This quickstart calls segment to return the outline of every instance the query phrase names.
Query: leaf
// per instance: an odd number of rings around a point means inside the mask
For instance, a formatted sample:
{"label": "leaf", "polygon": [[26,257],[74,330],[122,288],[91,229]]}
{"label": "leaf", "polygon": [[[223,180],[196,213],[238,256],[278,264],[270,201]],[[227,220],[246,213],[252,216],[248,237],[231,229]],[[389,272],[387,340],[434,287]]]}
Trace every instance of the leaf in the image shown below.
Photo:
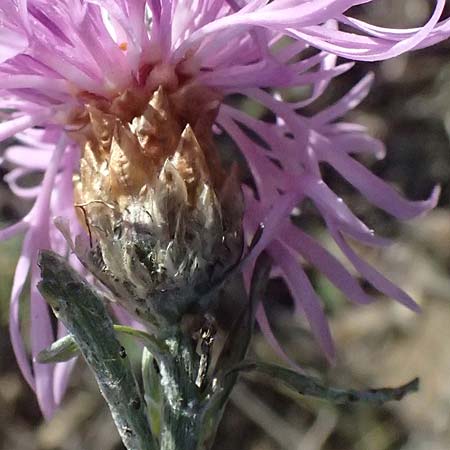
{"label": "leaf", "polygon": [[40,251],[38,262],[41,269],[42,280],[38,283],[38,290],[52,307],[56,315],[73,337],[86,361],[94,373],[101,392],[107,402],[119,433],[126,448],[130,450],[157,450],[146,416],[143,399],[129,360],[115,333],[112,322],[101,297],[63,258],[50,251]]}
{"label": "leaf", "polygon": [[79,355],[80,352],[77,344],[74,339],[72,335],[68,335],[64,337],[51,344],[51,346],[46,349],[42,350],[36,357],[36,361],[42,364],[49,363],[64,362],[69,360]]}
{"label": "leaf", "polygon": [[[36,357],[36,361],[42,364],[48,363],[65,362],[79,355],[80,353],[79,349],[72,335],[68,335],[51,344],[51,346],[41,351]],[[149,347],[153,355],[160,355],[163,350],[163,346],[152,336],[144,331],[138,330],[128,326],[118,325],[114,325],[113,327],[116,334],[129,336],[140,339]]]}
{"label": "leaf", "polygon": [[142,356],[142,373],[144,393],[144,397],[147,407],[147,413],[153,436],[159,436],[161,429],[161,417],[162,411],[161,406],[162,399],[161,384],[161,380],[156,363],[155,359],[147,348],[144,348]]}
{"label": "leaf", "polygon": [[257,362],[244,362],[229,372],[230,376],[234,372],[259,372],[279,381],[302,395],[317,397],[339,404],[348,404],[358,402],[366,402],[378,404],[382,404],[388,401],[397,400],[401,400],[404,396],[413,392],[417,392],[419,385],[419,379],[417,378],[403,385],[393,388],[385,388],[362,390],[346,389],[342,389],[324,386],[316,379],[286,368],[275,365]]}
{"label": "leaf", "polygon": [[141,340],[148,350],[155,358],[159,359],[161,354],[164,354],[167,350],[164,344],[156,338],[148,333],[144,331],[133,328],[129,326],[120,325],[114,324],[114,330],[116,334],[130,336]]}

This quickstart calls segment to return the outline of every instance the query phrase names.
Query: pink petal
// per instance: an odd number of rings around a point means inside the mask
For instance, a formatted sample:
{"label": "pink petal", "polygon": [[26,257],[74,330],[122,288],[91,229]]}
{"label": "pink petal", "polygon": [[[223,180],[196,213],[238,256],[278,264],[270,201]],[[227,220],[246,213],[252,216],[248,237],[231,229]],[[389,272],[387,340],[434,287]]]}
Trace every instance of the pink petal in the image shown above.
{"label": "pink petal", "polygon": [[20,325],[19,300],[27,278],[31,263],[32,255],[35,251],[34,237],[31,232],[28,232],[24,240],[22,248],[22,253],[17,264],[13,284],[11,296],[10,306],[9,327],[12,346],[20,369],[25,379],[34,391],[36,388],[35,380],[31,370],[31,365],[25,347],[21,333]]}
{"label": "pink petal", "polygon": [[47,109],[41,111],[32,115],[24,115],[8,121],[0,123],[0,141],[4,140],[15,135],[17,133],[26,129],[42,123],[51,115],[51,111]]}
{"label": "pink petal", "polygon": [[368,304],[374,301],[375,299],[366,294],[355,279],[336,258],[310,236],[292,224],[288,224],[281,229],[279,235],[282,237],[278,239],[285,245],[296,251],[304,258],[313,265],[321,272],[339,289],[351,300],[359,304]]}
{"label": "pink petal", "polygon": [[335,151],[331,148],[324,146],[320,148],[320,155],[323,160],[327,162],[357,189],[372,203],[397,218],[404,220],[414,218],[435,207],[438,201],[440,190],[436,187],[428,200],[414,202],[406,200],[394,189],[371,172],[368,169],[345,153]]}
{"label": "pink petal", "polygon": [[335,350],[328,324],[321,306],[321,302],[311,285],[298,260],[278,241],[273,241],[268,248],[270,255],[274,258],[274,262],[279,266],[282,271],[287,284],[291,292],[297,310],[304,312],[314,335],[327,356],[332,361],[335,357]]}
{"label": "pink petal", "polygon": [[36,286],[40,278],[40,274],[36,258],[33,262],[31,281],[31,296],[30,300],[31,304],[31,344],[33,363],[33,368],[35,377],[36,395],[42,412],[46,419],[51,419],[56,407],[53,395],[53,378],[54,364],[41,364],[35,361],[35,359],[38,353],[51,345],[55,339],[52,328],[48,306],[44,299],[41,296]]}
{"label": "pink petal", "polygon": [[413,311],[420,312],[420,307],[414,302],[410,296],[382,275],[374,268],[358,256],[356,254],[346,242],[337,228],[332,222],[328,222],[328,228],[336,243],[358,272],[379,291],[392,298],[398,301]]}
{"label": "pink petal", "polygon": [[256,315],[256,318],[261,331],[275,352],[283,361],[287,362],[289,366],[296,368],[299,372],[304,373],[303,369],[292,360],[286,353],[274,335],[265,311],[263,304],[261,303],[258,307]]}

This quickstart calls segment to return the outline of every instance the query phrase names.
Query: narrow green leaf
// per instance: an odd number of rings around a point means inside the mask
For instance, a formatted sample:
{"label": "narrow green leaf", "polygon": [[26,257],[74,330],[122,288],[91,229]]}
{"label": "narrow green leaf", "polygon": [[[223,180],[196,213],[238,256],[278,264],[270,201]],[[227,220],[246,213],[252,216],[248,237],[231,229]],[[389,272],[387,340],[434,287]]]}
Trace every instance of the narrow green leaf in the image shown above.
{"label": "narrow green leaf", "polygon": [[148,333],[144,331],[127,326],[114,324],[114,330],[117,334],[130,336],[141,340],[143,344],[147,347],[149,352],[157,359],[159,359],[161,354],[168,352],[164,344],[156,338]]}
{"label": "narrow green leaf", "polygon": [[303,395],[317,397],[331,401],[340,404],[348,404],[358,402],[367,402],[379,404],[394,400],[401,400],[405,395],[417,391],[419,386],[419,379],[417,378],[401,386],[393,388],[385,388],[362,390],[346,389],[342,389],[324,386],[316,379],[286,368],[275,365],[257,362],[244,362],[229,372],[230,377],[235,372],[260,372],[282,382],[288,387]]}
{"label": "narrow green leaf", "polygon": [[42,364],[49,363],[64,362],[69,360],[79,355],[79,348],[72,335],[68,335],[53,343],[48,348],[41,351],[36,357],[36,361]]}
{"label": "narrow green leaf", "polygon": [[[56,341],[47,348],[41,351],[36,357],[36,361],[42,364],[47,363],[65,362],[79,355],[80,352],[73,335],[68,335]],[[118,325],[114,325],[113,327],[116,334],[130,336],[142,340],[146,345],[150,347],[153,354],[158,355],[163,351],[163,344],[157,341],[157,339],[145,332],[128,326]]]}
{"label": "narrow green leaf", "polygon": [[161,414],[162,412],[161,407],[162,403],[161,380],[156,364],[155,359],[147,348],[144,348],[142,356],[142,373],[144,392],[144,397],[147,407],[147,412],[153,436],[159,436],[161,429]]}

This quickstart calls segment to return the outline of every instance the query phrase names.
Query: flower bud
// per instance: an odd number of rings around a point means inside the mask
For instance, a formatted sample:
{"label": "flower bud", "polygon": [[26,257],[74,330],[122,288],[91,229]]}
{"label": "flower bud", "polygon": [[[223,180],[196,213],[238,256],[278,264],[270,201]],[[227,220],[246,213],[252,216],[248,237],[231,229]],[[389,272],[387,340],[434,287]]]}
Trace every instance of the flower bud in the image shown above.
{"label": "flower bud", "polygon": [[91,247],[76,251],[85,266],[115,295],[118,302],[128,310],[142,319],[155,324],[178,321],[184,314],[204,312],[211,308],[214,297],[212,289],[225,275],[228,269],[239,260],[242,249],[242,202],[239,184],[234,170],[227,177],[220,165],[212,143],[211,126],[216,110],[210,96],[194,105],[192,117],[185,117],[185,108],[177,110],[172,98],[159,87],[139,115],[127,116],[116,104],[108,110],[101,103],[92,102],[86,106],[87,123],[75,138],[83,141],[84,150],[79,176],[75,182],[76,205],[91,237]]}

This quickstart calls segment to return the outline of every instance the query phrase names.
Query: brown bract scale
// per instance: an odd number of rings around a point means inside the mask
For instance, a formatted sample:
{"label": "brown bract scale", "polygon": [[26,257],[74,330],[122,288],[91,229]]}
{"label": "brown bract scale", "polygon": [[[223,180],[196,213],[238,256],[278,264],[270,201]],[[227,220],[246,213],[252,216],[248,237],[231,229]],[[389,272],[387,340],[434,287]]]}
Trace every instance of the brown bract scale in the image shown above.
{"label": "brown bract scale", "polygon": [[186,85],[167,94],[161,86],[149,96],[137,90],[128,90],[111,102],[86,96],[84,109],[72,123],[77,129],[71,134],[83,149],[79,175],[75,179],[75,205],[90,237],[90,244],[83,247],[79,240],[76,252],[85,265],[115,296],[128,311],[153,324],[180,321],[185,314],[207,312],[214,303],[214,289],[226,275],[227,271],[240,259],[242,248],[242,223],[243,203],[239,184],[235,171],[226,172],[222,169],[213,142],[211,130],[221,99],[216,91],[193,85]]}

